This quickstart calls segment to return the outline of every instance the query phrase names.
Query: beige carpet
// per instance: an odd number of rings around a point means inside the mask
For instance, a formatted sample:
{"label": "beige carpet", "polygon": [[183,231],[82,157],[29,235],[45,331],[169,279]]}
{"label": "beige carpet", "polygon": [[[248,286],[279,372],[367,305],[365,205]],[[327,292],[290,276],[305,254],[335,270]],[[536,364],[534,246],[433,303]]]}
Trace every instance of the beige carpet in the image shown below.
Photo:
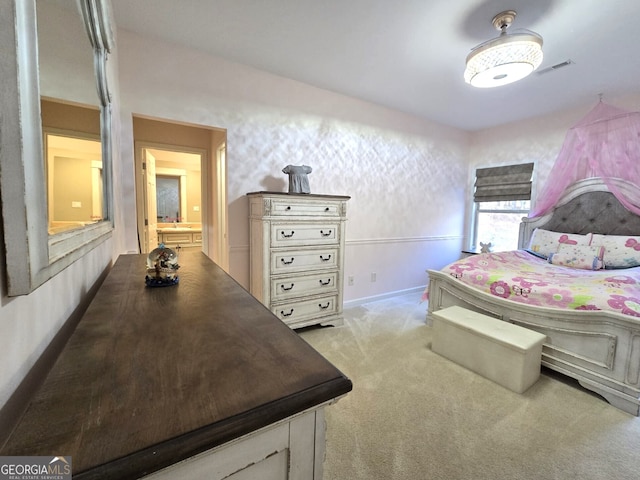
{"label": "beige carpet", "polygon": [[426,304],[419,304],[420,294],[411,294],[345,309],[345,326],[302,329],[300,335],[344,372],[354,383],[353,391],[327,410],[327,451],[324,466],[326,480],[371,480],[472,479],[476,480],[529,479],[543,480],[640,479],[640,419],[618,410],[572,381],[545,369],[539,381],[523,394],[516,394],[437,355],[430,350],[431,328],[425,324]]}

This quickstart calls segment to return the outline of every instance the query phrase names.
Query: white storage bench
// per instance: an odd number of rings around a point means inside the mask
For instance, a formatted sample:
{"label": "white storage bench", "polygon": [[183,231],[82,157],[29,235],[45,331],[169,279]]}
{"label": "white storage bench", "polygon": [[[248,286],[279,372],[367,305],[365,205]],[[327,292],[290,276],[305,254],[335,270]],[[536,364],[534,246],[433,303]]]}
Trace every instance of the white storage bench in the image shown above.
{"label": "white storage bench", "polygon": [[547,337],[537,332],[457,306],[452,306],[433,313],[433,330],[432,351],[517,393],[522,393],[538,380],[540,372],[542,346]]}

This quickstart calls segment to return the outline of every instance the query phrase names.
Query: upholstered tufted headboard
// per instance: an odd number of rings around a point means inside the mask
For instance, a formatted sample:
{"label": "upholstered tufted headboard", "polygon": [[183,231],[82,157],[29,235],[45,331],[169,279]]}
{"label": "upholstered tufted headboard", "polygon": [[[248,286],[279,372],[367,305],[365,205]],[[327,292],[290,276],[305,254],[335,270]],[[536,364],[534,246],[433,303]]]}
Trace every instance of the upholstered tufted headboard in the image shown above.
{"label": "upholstered tufted headboard", "polygon": [[621,205],[612,193],[606,191],[604,184],[596,179],[589,179],[589,181],[582,181],[569,188],[554,210],[545,216],[532,219],[524,218],[520,228],[519,248],[527,248],[533,229],[538,228],[559,232],[584,234],[593,233],[616,235],[640,235],[640,216],[634,214]]}

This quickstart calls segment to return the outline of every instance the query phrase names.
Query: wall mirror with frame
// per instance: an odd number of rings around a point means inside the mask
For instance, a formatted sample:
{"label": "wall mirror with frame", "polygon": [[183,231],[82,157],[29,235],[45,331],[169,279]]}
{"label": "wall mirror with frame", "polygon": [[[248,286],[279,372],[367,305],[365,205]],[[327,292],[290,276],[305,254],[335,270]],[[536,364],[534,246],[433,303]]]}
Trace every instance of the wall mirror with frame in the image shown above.
{"label": "wall mirror with frame", "polygon": [[3,112],[11,113],[0,119],[0,140],[5,153],[0,157],[3,228],[6,256],[7,296],[27,294],[111,236],[112,228],[111,117],[110,94],[107,83],[107,57],[113,46],[107,3],[100,0],[0,0],[2,11],[13,15],[3,15],[0,26],[5,44],[15,46],[15,52],[0,59],[8,80],[3,86],[5,93],[0,103]]}

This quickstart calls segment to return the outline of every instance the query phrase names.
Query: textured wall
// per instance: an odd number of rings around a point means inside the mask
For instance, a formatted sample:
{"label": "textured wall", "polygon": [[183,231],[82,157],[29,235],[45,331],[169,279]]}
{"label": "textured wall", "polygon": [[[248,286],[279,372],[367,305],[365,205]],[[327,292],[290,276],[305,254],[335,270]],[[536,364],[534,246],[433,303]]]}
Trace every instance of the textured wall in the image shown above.
{"label": "textured wall", "polygon": [[[354,285],[345,289],[346,300],[368,297],[424,285],[428,281],[424,270],[441,266],[458,256],[463,228],[468,134],[407,115],[206,55],[119,31],[120,83],[122,95],[123,125],[132,114],[227,129],[227,141],[230,265],[230,272],[242,285],[248,285],[249,237],[247,192],[262,190],[286,191],[288,178],[281,170],[288,164],[306,164],[314,168],[309,177],[312,193],[351,195],[348,207],[346,276],[354,276]],[[132,148],[126,141],[123,147],[123,159]],[[371,273],[376,273],[376,282],[371,282]]]}

